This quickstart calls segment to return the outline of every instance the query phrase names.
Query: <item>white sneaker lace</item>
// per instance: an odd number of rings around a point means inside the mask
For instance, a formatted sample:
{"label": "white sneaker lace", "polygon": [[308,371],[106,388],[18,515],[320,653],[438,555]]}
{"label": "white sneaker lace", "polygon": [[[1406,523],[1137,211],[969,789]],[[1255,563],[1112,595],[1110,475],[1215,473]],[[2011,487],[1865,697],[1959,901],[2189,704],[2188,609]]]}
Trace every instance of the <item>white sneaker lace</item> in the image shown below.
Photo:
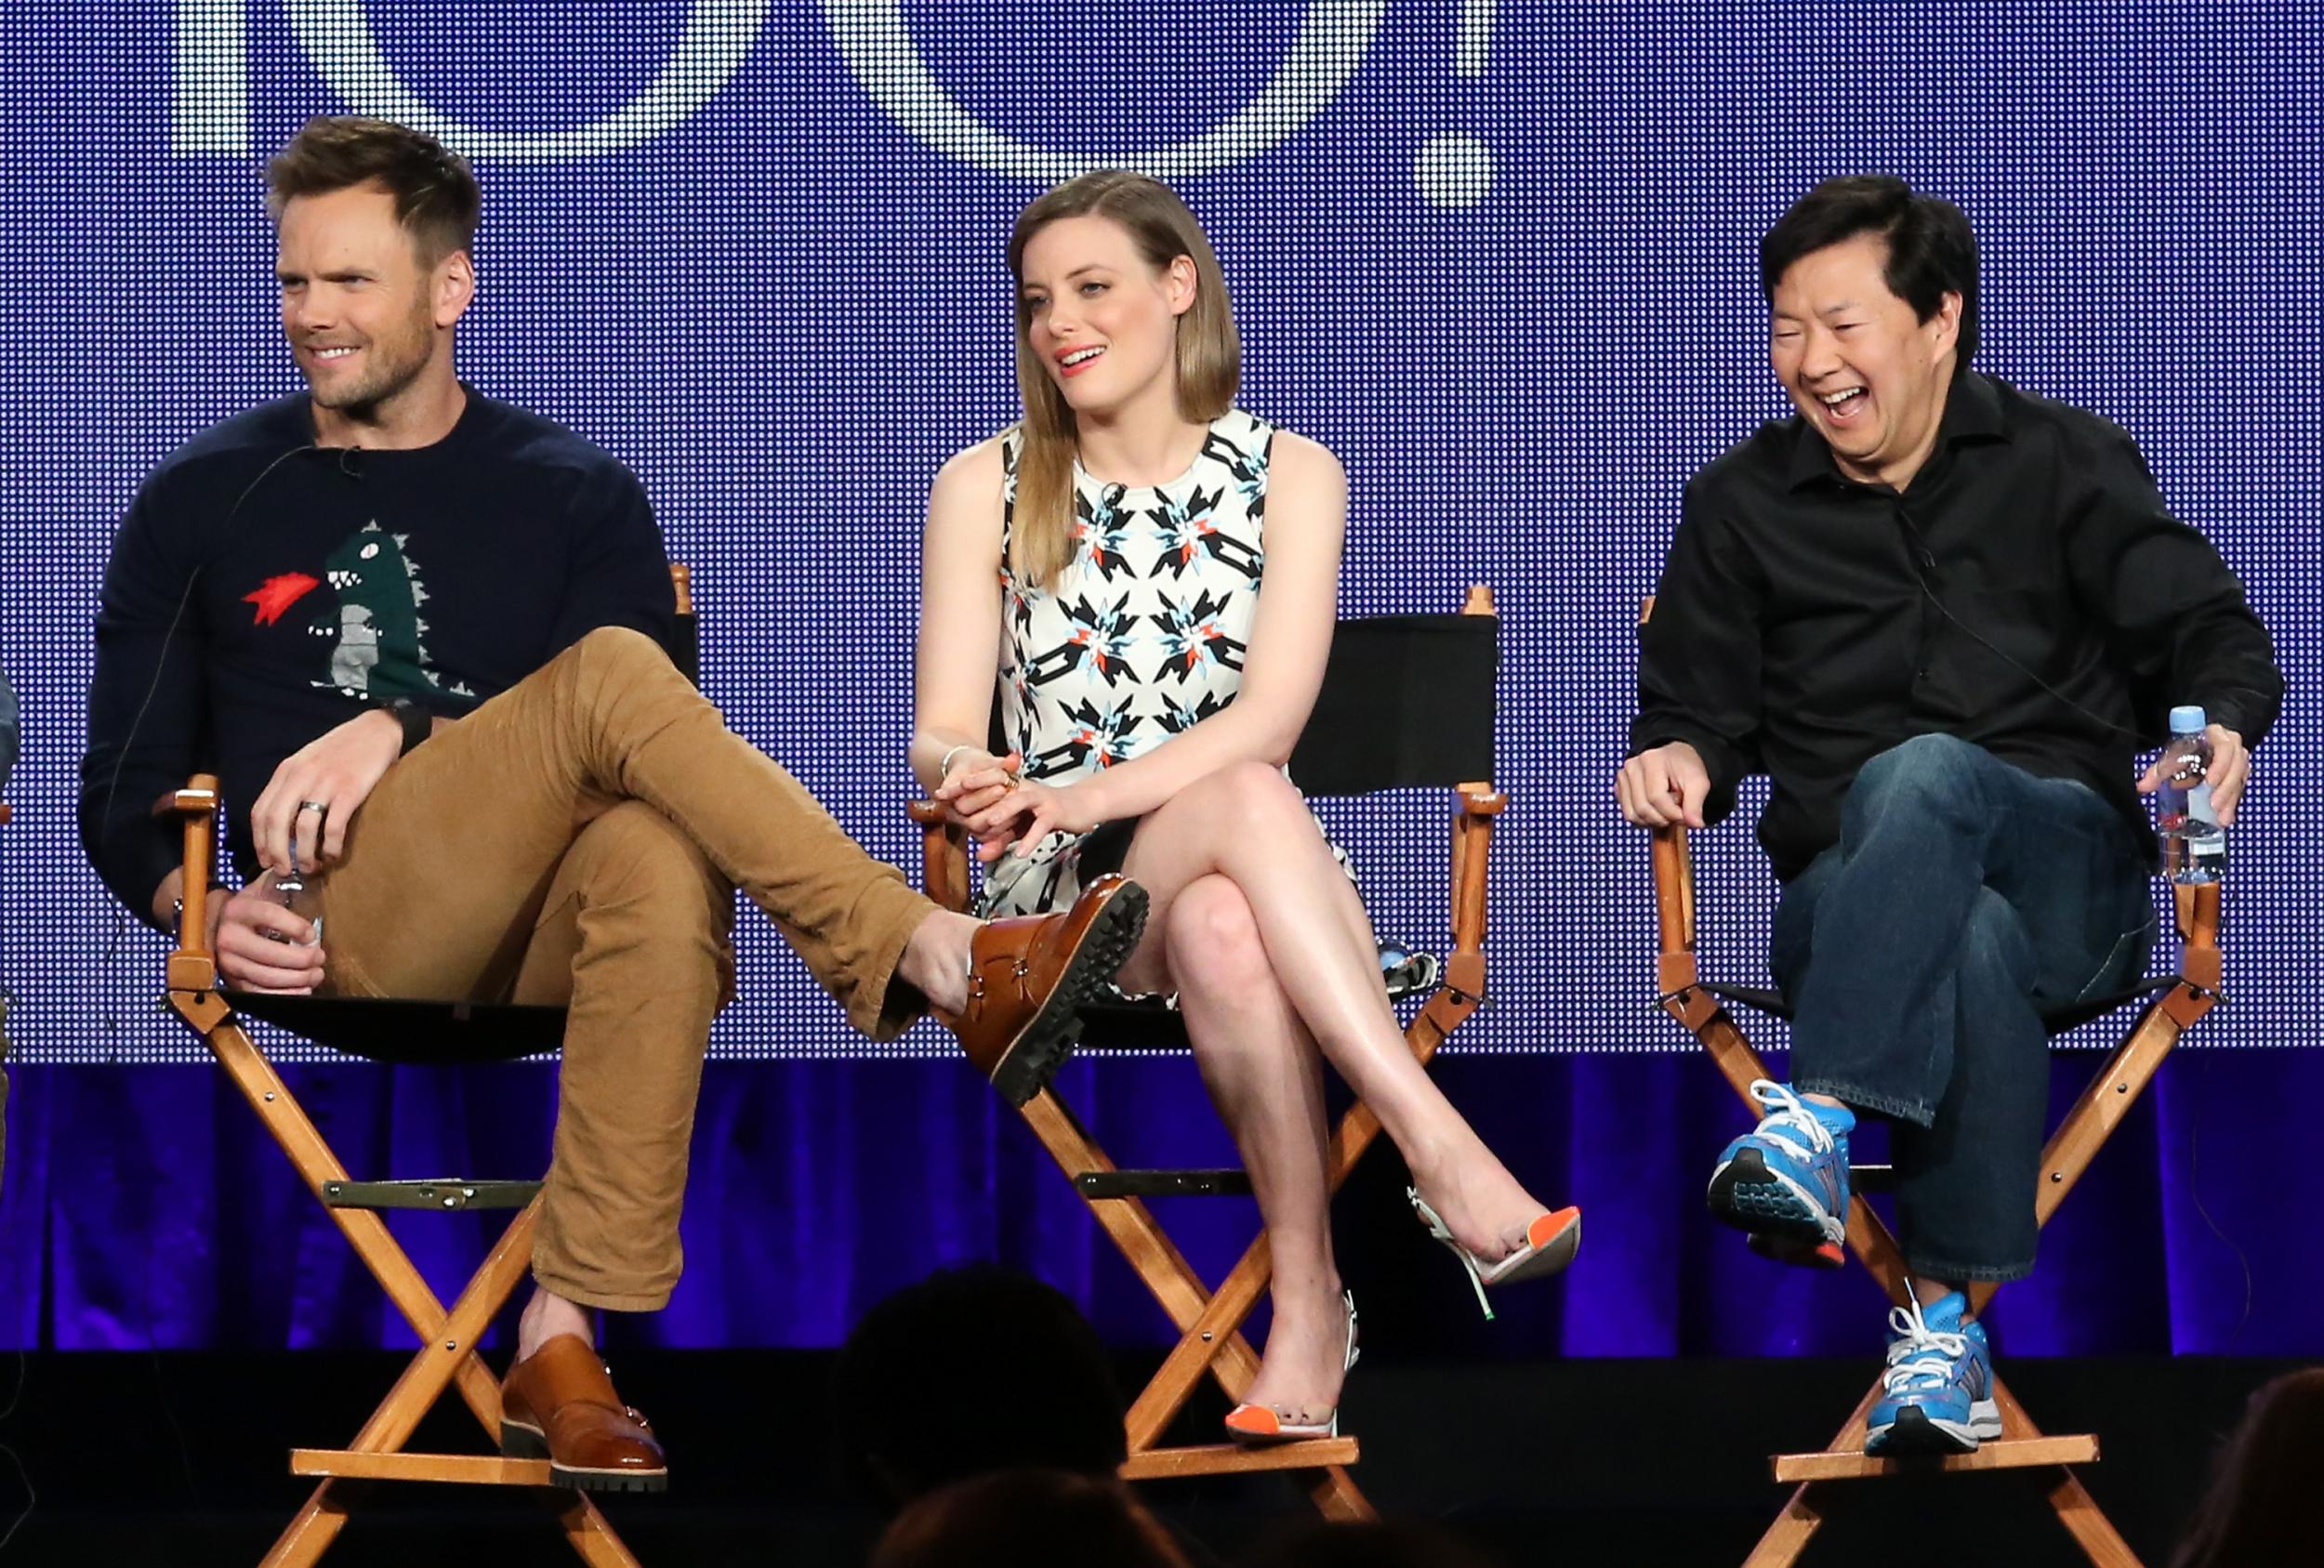
{"label": "white sneaker lace", "polygon": [[1892,1328],[1899,1337],[1887,1350],[1888,1369],[1883,1374],[1884,1391],[1895,1396],[1920,1389],[1943,1387],[1949,1377],[1949,1367],[1916,1364],[1932,1352],[1941,1353],[1948,1363],[1964,1356],[1968,1345],[1964,1334],[1936,1332],[1928,1326],[1920,1302],[1916,1299],[1908,1306],[1893,1306],[1888,1318]]}
{"label": "white sneaker lace", "polygon": [[1830,1152],[1834,1147],[1833,1134],[1815,1112],[1788,1087],[1762,1078],[1751,1083],[1750,1092],[1768,1111],[1755,1130],[1757,1136],[1777,1145],[1792,1157],[1803,1163],[1811,1162],[1816,1154]]}

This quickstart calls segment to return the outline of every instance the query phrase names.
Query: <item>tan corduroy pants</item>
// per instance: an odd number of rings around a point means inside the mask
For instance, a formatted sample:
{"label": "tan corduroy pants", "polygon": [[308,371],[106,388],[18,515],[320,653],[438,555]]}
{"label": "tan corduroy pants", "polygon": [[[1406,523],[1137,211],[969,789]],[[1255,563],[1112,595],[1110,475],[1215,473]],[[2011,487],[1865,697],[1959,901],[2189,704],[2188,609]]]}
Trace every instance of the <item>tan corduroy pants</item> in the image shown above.
{"label": "tan corduroy pants", "polygon": [[343,995],[569,1004],[554,1148],[533,1266],[541,1285],[579,1303],[642,1311],[663,1307],[680,1271],[679,1227],[693,1114],[711,1017],[732,994],[731,916],[736,888],[765,912],[859,1029],[878,1038],[896,1034],[924,1004],[892,976],[909,936],[934,908],[892,868],[869,858],[792,775],[734,733],[650,639],[630,630],[594,631],[542,669],[396,762],[349,824],[343,857],[320,881],[330,986]]}

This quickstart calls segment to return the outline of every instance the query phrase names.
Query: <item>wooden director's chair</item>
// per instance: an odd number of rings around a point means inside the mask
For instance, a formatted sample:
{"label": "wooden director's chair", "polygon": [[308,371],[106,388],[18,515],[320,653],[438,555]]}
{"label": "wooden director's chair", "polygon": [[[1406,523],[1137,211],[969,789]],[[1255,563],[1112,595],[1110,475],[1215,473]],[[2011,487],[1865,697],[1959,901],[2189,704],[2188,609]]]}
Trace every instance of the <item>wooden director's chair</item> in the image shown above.
{"label": "wooden director's chair", "polygon": [[[1383,616],[1340,622],[1316,705],[1291,761],[1291,774],[1310,796],[1350,796],[1399,787],[1452,786],[1451,949],[1440,962],[1404,966],[1412,980],[1391,994],[1423,997],[1405,1034],[1423,1063],[1484,1000],[1486,862],[1493,820],[1508,804],[1490,780],[1499,625],[1489,587],[1472,587],[1462,613]],[[1245,1448],[1229,1443],[1164,1447],[1160,1440],[1206,1373],[1235,1402],[1255,1376],[1259,1359],[1239,1328],[1269,1284],[1272,1258],[1262,1232],[1214,1292],[1205,1285],[1144,1202],[1155,1195],[1248,1194],[1243,1170],[1119,1170],[1050,1086],[1018,1106],[1028,1124],[1182,1335],[1128,1413],[1125,1480],[1148,1480],[1261,1470],[1300,1471],[1317,1507],[1329,1518],[1368,1519],[1373,1510],[1347,1470],[1360,1457],[1357,1440],[1347,1436]],[[1186,1046],[1178,1014],[1156,1003],[1117,1002],[1088,1008],[1084,1049]],[[934,901],[956,910],[970,905],[966,837],[931,801],[909,809],[922,828],[926,889]],[[1381,1128],[1360,1100],[1340,1118],[1328,1147],[1328,1179],[1335,1192]]]}
{"label": "wooden director's chair", "polygon": [[[258,1018],[335,1050],[389,1064],[466,1064],[555,1052],[562,1044],[565,1008],[220,992],[205,912],[217,842],[218,782],[200,774],[156,808],[184,820],[184,892],[178,942],[167,964],[167,1003],[208,1045],[330,1216],[422,1342],[422,1349],[345,1449],[292,1449],[290,1471],[322,1480],[262,1561],[262,1568],[297,1568],[321,1560],[360,1500],[351,1483],[386,1480],[543,1488],[557,1501],[562,1533],[592,1568],[640,1568],[588,1493],[551,1487],[548,1460],[506,1458],[496,1453],[501,1417],[499,1382],[475,1347],[527,1272],[540,1209],[541,1181],[450,1178],[363,1181],[352,1179],[245,1029],[244,1015]],[[380,1210],[514,1209],[514,1216],[452,1306],[445,1308],[390,1232]],[[489,1452],[450,1456],[403,1450],[423,1416],[453,1388],[487,1434]],[[698,673],[698,639],[686,567],[672,566],[680,635],[671,656],[691,679]]]}
{"label": "wooden director's chair", "polygon": [[[2047,1482],[2047,1502],[2091,1561],[2102,1568],[2139,1568],[2136,1556],[2093,1501],[2072,1467],[2099,1460],[2099,1442],[2093,1434],[2043,1434],[1997,1375],[1992,1390],[2003,1421],[2003,1435],[1961,1456],[1879,1457],[1863,1453],[1869,1409],[1883,1389],[1877,1378],[1825,1451],[1772,1456],[1773,1478],[1798,1485],[1747,1561],[1747,1568],[1772,1568],[1795,1562],[1820,1526],[1822,1489],[1840,1481],[1905,1474],[2033,1468]],[[2043,1148],[2036,1206],[2038,1222],[2046,1225],[2185,1030],[2221,1000],[2220,886],[2173,887],[2181,952],[2176,972],[2146,980],[2129,990],[2046,1012],[2043,1021],[2053,1036],[2141,999],[2145,1004],[2135,1022]],[[1657,829],[1652,852],[1659,934],[1657,1003],[1700,1039],[1735,1091],[1757,1112],[1749,1086],[1773,1076],[1725,1008],[1731,1001],[1788,1020],[1784,998],[1771,990],[1703,982],[1697,973],[1695,889],[1685,828]],[[1910,1298],[1907,1266],[1894,1235],[1865,1197],[1890,1185],[1890,1166],[1853,1166],[1846,1246],[1900,1306]],[[1974,1283],[1967,1293],[1972,1315],[1982,1316],[1999,1285]],[[1818,1253],[1828,1267],[1845,1268],[1839,1247],[1828,1243]]]}

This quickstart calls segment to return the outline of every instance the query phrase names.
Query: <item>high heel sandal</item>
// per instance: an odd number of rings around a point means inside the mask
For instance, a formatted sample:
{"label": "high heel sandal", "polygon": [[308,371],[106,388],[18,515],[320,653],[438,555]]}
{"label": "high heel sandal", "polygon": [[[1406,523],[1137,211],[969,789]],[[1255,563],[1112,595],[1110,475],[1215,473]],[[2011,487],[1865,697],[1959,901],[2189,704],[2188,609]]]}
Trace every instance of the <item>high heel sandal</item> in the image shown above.
{"label": "high heel sandal", "polygon": [[1407,1195],[1418,1216],[1433,1236],[1453,1252],[1466,1272],[1486,1321],[1496,1316],[1486,1294],[1486,1288],[1564,1271],[1577,1254],[1580,1236],[1580,1210],[1573,1206],[1538,1216],[1527,1228],[1525,1242],[1500,1259],[1487,1264],[1458,1241],[1416,1187],[1407,1187]]}
{"label": "high heel sandal", "polygon": [[[1223,1419],[1231,1439],[1240,1444],[1254,1445],[1338,1437],[1339,1405],[1333,1405],[1328,1421],[1287,1422],[1274,1407],[1246,1403],[1236,1405]],[[1352,1369],[1360,1357],[1356,1338],[1356,1311],[1351,1292],[1343,1292],[1347,1337],[1342,1372]]]}

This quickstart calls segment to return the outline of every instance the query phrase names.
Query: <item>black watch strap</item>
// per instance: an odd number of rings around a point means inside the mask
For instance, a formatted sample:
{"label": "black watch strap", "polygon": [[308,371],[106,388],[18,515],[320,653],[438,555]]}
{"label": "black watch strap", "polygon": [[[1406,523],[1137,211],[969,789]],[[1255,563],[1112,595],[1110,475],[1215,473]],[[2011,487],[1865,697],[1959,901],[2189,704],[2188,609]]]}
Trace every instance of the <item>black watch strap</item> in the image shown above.
{"label": "black watch strap", "polygon": [[379,710],[393,715],[401,724],[403,734],[400,756],[407,756],[429,737],[432,728],[432,716],[410,698],[399,697],[378,704]]}

